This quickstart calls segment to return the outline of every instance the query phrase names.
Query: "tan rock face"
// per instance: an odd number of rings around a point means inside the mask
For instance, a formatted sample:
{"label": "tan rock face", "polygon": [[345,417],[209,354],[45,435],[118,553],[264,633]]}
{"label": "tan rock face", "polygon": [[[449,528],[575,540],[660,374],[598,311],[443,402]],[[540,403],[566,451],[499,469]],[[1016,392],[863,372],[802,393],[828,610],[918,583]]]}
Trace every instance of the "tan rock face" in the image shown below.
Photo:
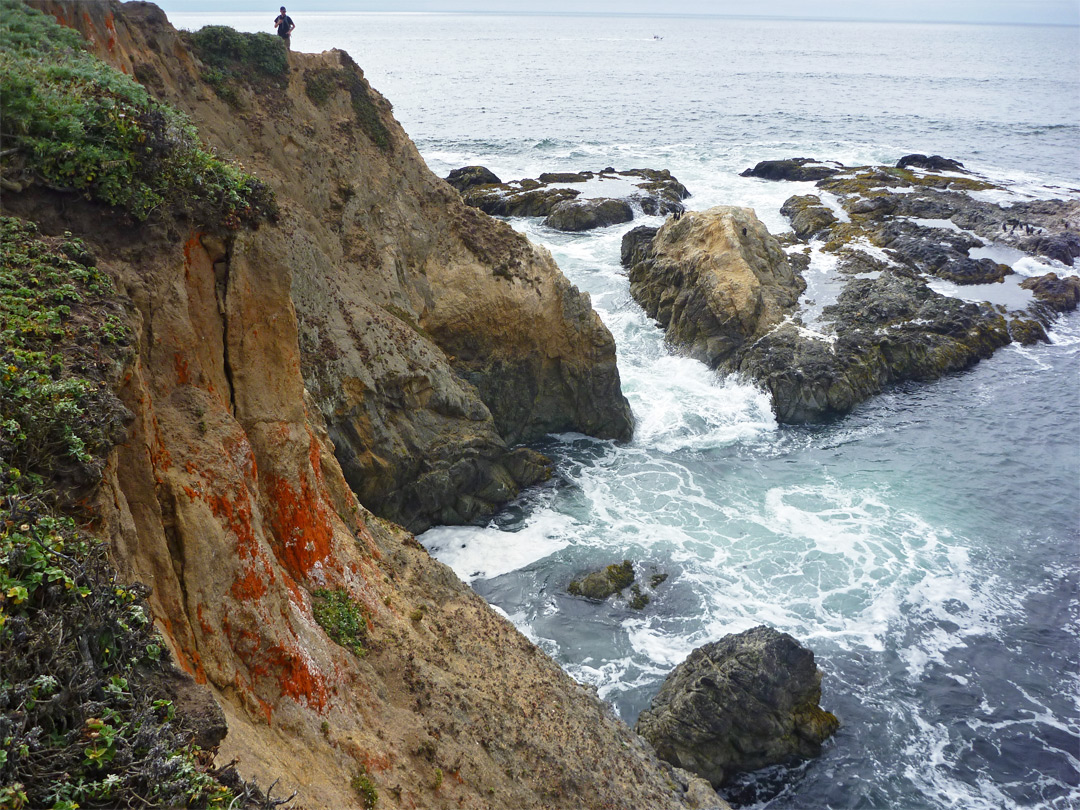
{"label": "tan rock face", "polygon": [[657,232],[648,258],[630,268],[631,292],[648,313],[666,327],[670,340],[688,349],[690,355],[715,367],[725,362],[744,344],[770,331],[793,309],[806,283],[792,270],[782,250],[750,208],[719,206],[703,212],[690,212],[678,220],[670,220]]}
{"label": "tan rock face", "polygon": [[[356,478],[379,475],[389,489],[416,472],[400,472],[412,455],[428,452],[435,472],[473,458],[486,460],[492,500],[511,490],[536,462],[507,444],[561,425],[625,436],[629,420],[619,393],[610,334],[546,256],[502,225],[465,210],[429,173],[387,113],[393,147],[377,156],[335,96],[317,114],[301,88],[304,69],[348,69],[340,54],[291,55],[295,69],[284,112],[266,109],[246,90],[237,109],[227,107],[200,82],[191,56],[154,6],[69,3],[38,4],[95,37],[98,52],[152,82],[157,93],[190,111],[208,138],[277,185],[282,222],[243,232],[214,232],[169,220],[133,229],[92,204],[35,190],[4,197],[4,210],[38,221],[45,234],[69,230],[82,237],[131,303],[136,357],[118,392],[135,417],[127,440],[114,451],[93,508],[123,573],[150,586],[154,617],[180,665],[211,690],[229,721],[220,757],[265,786],[280,778],[278,797],[297,788],[304,808],[358,807],[353,778],[367,773],[384,808],[520,808],[683,807],[709,799],[679,780],[594,695],[574,682],[401,529],[364,509],[347,483],[326,426],[355,443]],[[342,591],[366,616],[366,655],[361,658],[332,641],[314,619],[313,592]],[[518,385],[527,395],[511,399],[503,386]]]}

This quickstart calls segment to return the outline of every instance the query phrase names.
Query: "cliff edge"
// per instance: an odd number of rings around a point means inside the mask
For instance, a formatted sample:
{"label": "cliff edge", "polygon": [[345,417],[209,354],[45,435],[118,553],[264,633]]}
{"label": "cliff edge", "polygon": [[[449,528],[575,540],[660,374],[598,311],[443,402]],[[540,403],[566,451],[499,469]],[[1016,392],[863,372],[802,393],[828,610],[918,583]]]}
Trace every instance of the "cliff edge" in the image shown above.
{"label": "cliff edge", "polygon": [[284,78],[263,80],[213,65],[214,52],[174,30],[151,4],[41,2],[33,4],[84,35],[98,55],[192,117],[206,140],[268,183],[277,194],[278,220],[254,228],[165,213],[142,222],[76,193],[31,183],[3,195],[4,213],[35,222],[44,235],[75,234],[115,286],[131,337],[131,353],[116,376],[117,395],[131,416],[127,433],[107,458],[98,487],[85,503],[123,576],[146,583],[153,617],[176,661],[214,696],[229,725],[217,760],[237,759],[241,774],[298,794],[301,807],[686,807],[719,804],[714,794],[666,765],[591,692],[575,682],[421,547],[410,532],[368,511],[369,503],[412,527],[480,515],[544,472],[541,458],[511,446],[552,430],[579,430],[613,438],[628,437],[631,418],[619,388],[612,340],[583,296],[562,277],[548,255],[500,223],[468,208],[429,171],[357,66],[344,53],[290,54]]}

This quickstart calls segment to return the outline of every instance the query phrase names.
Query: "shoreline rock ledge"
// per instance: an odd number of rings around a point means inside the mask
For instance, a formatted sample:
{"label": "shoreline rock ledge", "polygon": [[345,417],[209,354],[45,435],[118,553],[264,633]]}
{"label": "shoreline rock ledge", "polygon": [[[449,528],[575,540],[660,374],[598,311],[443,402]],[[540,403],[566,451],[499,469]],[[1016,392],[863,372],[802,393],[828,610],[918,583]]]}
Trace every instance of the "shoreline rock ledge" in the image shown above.
{"label": "shoreline rock ledge", "polygon": [[820,707],[822,673],[815,664],[813,652],[799,644],[793,637],[766,626],[759,626],[698,648],[668,676],[649,708],[639,718],[634,730],[652,744],[660,758],[674,766],[706,778],[716,789],[740,773],[818,756],[824,743],[839,727],[838,718]]}

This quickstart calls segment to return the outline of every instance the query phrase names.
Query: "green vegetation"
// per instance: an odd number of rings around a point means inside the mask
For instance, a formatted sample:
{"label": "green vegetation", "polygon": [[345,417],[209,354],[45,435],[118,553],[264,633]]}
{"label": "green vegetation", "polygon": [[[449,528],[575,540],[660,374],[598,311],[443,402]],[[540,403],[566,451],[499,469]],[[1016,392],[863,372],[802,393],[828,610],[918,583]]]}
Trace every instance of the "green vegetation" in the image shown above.
{"label": "green vegetation", "polygon": [[277,215],[270,188],[238,167],[225,162],[202,147],[195,128],[183,114],[153,100],[141,85],[87,53],[79,35],[17,0],[0,0],[0,117],[5,144],[0,169],[9,185],[36,182],[55,189],[80,192],[89,198],[121,208],[140,221],[164,209],[198,219],[201,224],[237,226]]}
{"label": "green vegetation", "polygon": [[196,54],[205,64],[234,76],[240,76],[250,80],[265,79],[283,79],[289,71],[286,47],[280,37],[265,33],[244,33],[227,26],[213,25],[204,27],[197,32],[184,34]]}
{"label": "green vegetation", "polygon": [[46,240],[37,236],[34,224],[3,216],[0,220],[0,340],[0,484],[19,493],[40,493],[52,480],[63,480],[68,487],[83,487],[99,481],[103,456],[121,436],[127,412],[112,393],[108,378],[118,375],[130,352],[124,311],[115,298],[110,280],[94,266],[95,261],[80,240],[67,237]]}
{"label": "green vegetation", "polygon": [[314,618],[332,640],[361,657],[366,656],[367,624],[363,609],[342,589],[333,590],[321,589],[312,593],[313,610]]}

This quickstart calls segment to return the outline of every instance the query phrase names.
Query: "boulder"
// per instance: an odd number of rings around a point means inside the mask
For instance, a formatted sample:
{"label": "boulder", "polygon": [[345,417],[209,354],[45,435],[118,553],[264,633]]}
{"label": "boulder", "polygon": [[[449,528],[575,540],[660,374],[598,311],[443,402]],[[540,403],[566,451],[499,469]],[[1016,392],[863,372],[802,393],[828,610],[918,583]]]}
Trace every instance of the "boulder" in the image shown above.
{"label": "boulder", "polygon": [[910,154],[901,158],[896,165],[897,169],[917,168],[937,172],[947,171],[967,173],[962,163],[958,161],[937,155],[929,156],[921,154]]}
{"label": "boulder", "polygon": [[501,184],[502,182],[493,172],[482,166],[470,166],[457,169],[451,171],[446,180],[450,185],[462,193],[473,187],[482,185]]}
{"label": "boulder", "polygon": [[651,705],[637,720],[636,731],[653,745],[661,759],[705,778],[717,788],[739,773],[818,756],[823,742],[837,730],[840,721],[820,707],[822,673],[815,664],[813,653],[790,636],[764,625],[699,647],[668,676]]}
{"label": "boulder", "polygon": [[821,199],[815,195],[791,196],[781,207],[781,213],[788,217],[796,234],[803,240],[808,240],[816,234],[830,227],[838,221],[832,210],[822,203]]}
{"label": "boulder", "polygon": [[792,269],[783,250],[749,208],[722,206],[703,212],[687,212],[680,220],[669,219],[658,231],[645,258],[629,268],[632,296],[667,329],[668,338],[714,368],[728,361],[746,343],[764,335],[792,311],[806,283]]}
{"label": "boulder", "polygon": [[789,159],[761,161],[754,166],[743,171],[739,176],[752,177],[770,180],[805,181],[818,181],[836,174],[843,169],[842,164],[828,164],[809,158],[793,158]]}
{"label": "boulder", "polygon": [[544,225],[561,231],[578,232],[631,221],[634,215],[630,204],[624,200],[606,198],[565,201],[558,203],[544,221]]}

